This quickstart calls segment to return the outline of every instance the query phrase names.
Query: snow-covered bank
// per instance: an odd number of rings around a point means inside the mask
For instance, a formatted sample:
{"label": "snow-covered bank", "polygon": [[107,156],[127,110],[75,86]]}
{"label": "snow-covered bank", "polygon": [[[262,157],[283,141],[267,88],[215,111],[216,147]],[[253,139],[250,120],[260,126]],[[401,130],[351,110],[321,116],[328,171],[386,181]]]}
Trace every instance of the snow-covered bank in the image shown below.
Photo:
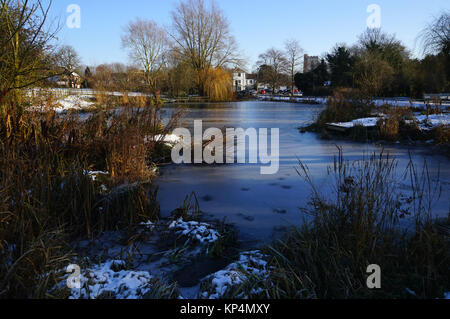
{"label": "snow-covered bank", "polygon": [[78,111],[84,111],[92,109],[95,105],[90,96],[82,95],[71,95],[64,97],[52,102],[46,101],[44,97],[40,102],[34,102],[35,104],[28,109],[34,111],[42,111],[50,107],[50,108],[59,113],[67,112],[71,110]]}
{"label": "snow-covered bank", "polygon": [[143,271],[134,271],[126,270],[126,263],[122,260],[111,260],[99,265],[95,265],[91,268],[87,269],[80,274],[79,282],[74,281],[70,281],[73,277],[65,279],[71,283],[73,288],[70,289],[70,294],[69,299],[93,299],[104,298],[125,299],[142,299],[152,288],[152,281],[154,278],[149,272]]}
{"label": "snow-covered bank", "polygon": [[281,101],[290,102],[305,103],[326,104],[328,100],[328,98],[324,97],[299,97],[295,96],[291,98],[292,97],[286,96],[276,96],[264,95],[260,95],[259,94],[258,99],[262,101]]}
{"label": "snow-covered bank", "polygon": [[444,109],[447,107],[450,107],[450,103],[446,102],[441,105],[435,105],[435,103],[426,103],[423,101],[418,101],[414,100],[404,99],[386,98],[388,99],[376,99],[372,101],[376,106],[389,105],[393,106],[394,107],[411,107],[415,108],[426,109],[427,105],[427,104],[440,107]]}
{"label": "snow-covered bank", "polygon": [[[80,266],[80,272],[79,281],[74,281],[73,272],[63,269],[58,272],[61,279],[58,285],[52,289],[51,294],[63,295],[73,299],[93,299],[102,298],[125,299],[137,299],[146,298],[162,291],[169,291],[172,297],[184,298],[183,293],[188,293],[187,297],[194,298],[199,297],[200,285],[204,275],[198,278],[198,284],[194,287],[182,287],[174,278],[178,272],[200,258],[205,260],[209,259],[208,250],[224,235],[216,229],[214,224],[177,218],[144,223],[137,226],[136,234],[130,244],[124,243],[123,238],[124,234],[120,232],[107,232],[95,240],[78,241],[75,245],[75,251],[85,258],[76,258],[72,263]],[[260,256],[253,253],[244,253],[233,267],[243,269],[256,274],[257,265],[264,266],[263,262],[256,259]],[[218,269],[212,269],[210,273],[214,273]],[[71,287],[66,286],[69,280]],[[231,264],[226,270],[231,270]]]}
{"label": "snow-covered bank", "polygon": [[62,112],[70,110],[85,110],[94,107],[95,103],[91,101],[89,101],[89,97],[88,96],[76,95],[71,95],[69,96],[59,100],[55,103],[55,110],[58,112]]}
{"label": "snow-covered bank", "polygon": [[357,126],[372,127],[376,127],[377,123],[380,118],[376,117],[373,117],[369,118],[363,118],[354,120],[350,122],[326,123],[329,125],[345,128],[351,128]]}
{"label": "snow-covered bank", "polygon": [[[427,115],[415,115],[415,120],[421,130],[429,130],[435,128],[439,126],[446,126],[450,125],[450,113],[441,113],[443,114]],[[383,117],[374,117],[357,119],[350,122],[328,123],[326,124],[331,126],[338,127],[346,129],[355,127],[356,126],[373,127],[377,126],[378,121]],[[409,120],[405,120],[406,123],[412,123],[413,121]]]}
{"label": "snow-covered bank", "polygon": [[415,117],[418,125],[421,130],[429,130],[442,125],[442,126],[446,126],[450,125],[450,113],[445,113],[445,114],[423,115],[416,115]]}
{"label": "snow-covered bank", "polygon": [[[427,105],[437,106],[442,109],[450,108],[450,103],[446,102],[442,103],[442,105],[435,105],[435,103],[427,103],[423,101],[420,101],[404,99],[387,98],[385,99],[376,99],[372,100],[373,104],[378,107],[385,105],[389,105],[393,107],[410,107],[422,109],[426,109]],[[278,96],[262,95],[258,95],[258,99],[262,101],[279,101],[304,103],[327,104],[329,97],[300,97]]]}

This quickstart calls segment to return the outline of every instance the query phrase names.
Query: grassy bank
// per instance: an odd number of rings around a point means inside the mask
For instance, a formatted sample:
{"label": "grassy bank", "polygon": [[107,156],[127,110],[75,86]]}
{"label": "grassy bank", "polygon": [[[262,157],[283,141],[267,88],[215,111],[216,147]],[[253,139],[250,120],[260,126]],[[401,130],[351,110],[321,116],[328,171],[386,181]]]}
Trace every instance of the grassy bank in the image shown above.
{"label": "grassy bank", "polygon": [[55,283],[52,272],[68,265],[71,258],[70,241],[81,236],[92,238],[106,230],[125,229],[132,232],[135,225],[159,218],[159,210],[155,195],[148,191],[148,187],[155,175],[155,165],[153,159],[161,156],[161,146],[147,137],[156,134],[164,134],[171,127],[162,125],[157,106],[138,109],[124,108],[120,110],[97,112],[82,120],[75,112],[62,117],[50,110],[34,112],[3,107],[0,114],[0,298],[42,298]]}
{"label": "grassy bank", "polygon": [[[301,132],[309,131],[319,133],[323,139],[340,138],[347,138],[356,141],[398,142],[411,145],[415,144],[437,146],[436,149],[443,154],[450,155],[450,127],[444,124],[438,125],[433,124],[431,119],[434,116],[445,114],[445,112],[439,108],[428,105],[425,110],[411,107],[397,107],[386,104],[381,106],[377,106],[366,99],[359,97],[356,93],[349,91],[341,91],[337,90],[334,95],[328,99],[327,108],[321,113],[313,124],[305,128],[300,128]],[[339,131],[331,128],[328,124],[346,124],[355,121],[377,117],[377,122],[375,126],[367,126],[357,123],[349,127],[345,127]]]}
{"label": "grassy bank", "polygon": [[[437,219],[432,217],[431,204],[440,194],[439,182],[433,183],[425,165],[423,171],[417,170],[411,163],[405,176],[411,183],[412,193],[405,197],[398,190],[398,178],[395,160],[384,154],[374,155],[364,160],[353,163],[345,162],[341,151],[329,173],[335,178],[332,196],[324,196],[316,188],[308,172],[308,168],[302,164],[299,172],[310,186],[312,191],[311,203],[307,212],[312,218],[301,228],[290,231],[284,239],[275,243],[267,249],[273,269],[265,286],[267,298],[325,298],[329,299],[358,298],[442,298],[445,292],[450,290],[450,222],[449,218]],[[382,289],[368,289],[366,282],[368,276],[367,267],[373,264],[380,265],[382,272]]]}

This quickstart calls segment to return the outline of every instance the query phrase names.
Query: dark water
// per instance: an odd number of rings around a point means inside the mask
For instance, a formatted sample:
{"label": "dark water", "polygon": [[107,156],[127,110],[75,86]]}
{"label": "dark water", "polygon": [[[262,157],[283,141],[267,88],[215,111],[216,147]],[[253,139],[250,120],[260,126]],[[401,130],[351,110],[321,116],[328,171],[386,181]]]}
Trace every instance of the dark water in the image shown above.
{"label": "dark water", "polygon": [[[206,213],[206,217],[222,219],[234,223],[239,231],[239,238],[249,246],[255,246],[281,235],[286,227],[302,224],[304,216],[299,209],[307,205],[312,190],[297,173],[299,158],[308,166],[312,177],[318,189],[326,194],[330,190],[330,178],[327,173],[327,167],[333,164],[334,156],[338,154],[336,144],[343,148],[346,159],[357,160],[368,154],[381,151],[382,147],[377,145],[347,141],[327,141],[312,133],[300,134],[298,128],[314,121],[325,106],[253,101],[232,103],[200,105],[189,108],[184,117],[182,127],[191,128],[194,120],[203,120],[204,127],[261,128],[280,128],[280,171],[275,175],[260,175],[260,164],[206,165],[199,166],[187,165],[171,165],[162,169],[162,175],[158,180],[159,188],[159,199],[163,216],[167,215],[182,204],[186,196],[193,192],[198,196],[202,210]],[[450,178],[449,160],[442,156],[430,155],[428,149],[415,147],[411,149],[415,163],[421,168],[425,157],[432,177],[437,175],[439,170],[443,191],[440,200],[435,203],[433,207],[435,214],[446,216],[449,212]],[[394,145],[383,148],[397,159],[399,174],[403,173],[409,161],[409,150],[407,146]]]}

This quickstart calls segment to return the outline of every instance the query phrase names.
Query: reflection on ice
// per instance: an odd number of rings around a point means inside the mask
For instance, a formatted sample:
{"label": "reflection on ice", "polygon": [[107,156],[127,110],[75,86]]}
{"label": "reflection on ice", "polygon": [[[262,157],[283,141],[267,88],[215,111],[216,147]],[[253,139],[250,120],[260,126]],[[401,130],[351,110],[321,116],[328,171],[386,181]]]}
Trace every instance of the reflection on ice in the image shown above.
{"label": "reflection on ice", "polygon": [[[308,166],[315,183],[321,192],[330,191],[330,179],[327,173],[327,167],[333,164],[334,157],[338,152],[336,144],[342,147],[347,161],[359,160],[364,156],[381,150],[383,146],[347,141],[335,141],[321,140],[317,135],[310,133],[300,134],[297,128],[312,122],[324,107],[320,105],[293,104],[282,102],[258,102],[211,104],[189,109],[181,125],[190,128],[196,119],[202,119],[205,127],[225,128],[229,127],[256,128],[266,127],[280,128],[280,169],[276,175],[260,175],[260,165],[252,164],[212,165],[171,165],[162,170],[162,175],[158,180],[160,205],[163,215],[167,215],[181,204],[186,196],[194,191],[200,199],[201,208],[210,218],[224,219],[235,224],[240,232],[240,238],[250,246],[257,246],[263,241],[269,241],[290,225],[300,225],[304,219],[299,208],[307,206],[310,195],[310,189],[296,171],[299,159]],[[450,177],[450,169],[447,158],[430,154],[426,148],[413,147],[411,151],[418,168],[422,167],[425,157],[432,177],[436,176],[439,171],[442,184],[442,197],[433,207],[435,214],[444,215],[449,213]],[[409,147],[398,145],[389,145],[383,149],[398,160],[399,183],[409,161]],[[407,189],[408,181],[398,185]],[[201,200],[209,197],[213,200]]]}

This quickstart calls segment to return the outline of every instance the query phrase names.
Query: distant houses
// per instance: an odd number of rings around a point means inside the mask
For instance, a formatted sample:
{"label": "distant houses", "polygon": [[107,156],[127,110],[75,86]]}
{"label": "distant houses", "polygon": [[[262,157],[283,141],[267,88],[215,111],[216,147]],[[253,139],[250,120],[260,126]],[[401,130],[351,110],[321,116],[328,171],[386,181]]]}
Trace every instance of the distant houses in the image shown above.
{"label": "distant houses", "polygon": [[67,75],[57,76],[53,78],[53,80],[59,87],[76,88],[81,88],[82,84],[82,77],[78,74],[75,72],[73,72]]}
{"label": "distant houses", "polygon": [[[274,90],[269,83],[262,82],[258,81],[258,75],[253,73],[247,73],[241,69],[233,69],[232,74],[233,92],[249,91],[253,90],[257,91],[261,91]],[[280,85],[276,89],[276,93],[279,91],[285,91],[290,90],[290,86],[287,85],[287,81],[285,81]],[[297,90],[296,86],[294,89]]]}
{"label": "distant houses", "polygon": [[255,89],[257,85],[257,75],[255,74],[251,74],[247,73],[241,69],[236,69],[232,71],[233,90],[236,92]]}

